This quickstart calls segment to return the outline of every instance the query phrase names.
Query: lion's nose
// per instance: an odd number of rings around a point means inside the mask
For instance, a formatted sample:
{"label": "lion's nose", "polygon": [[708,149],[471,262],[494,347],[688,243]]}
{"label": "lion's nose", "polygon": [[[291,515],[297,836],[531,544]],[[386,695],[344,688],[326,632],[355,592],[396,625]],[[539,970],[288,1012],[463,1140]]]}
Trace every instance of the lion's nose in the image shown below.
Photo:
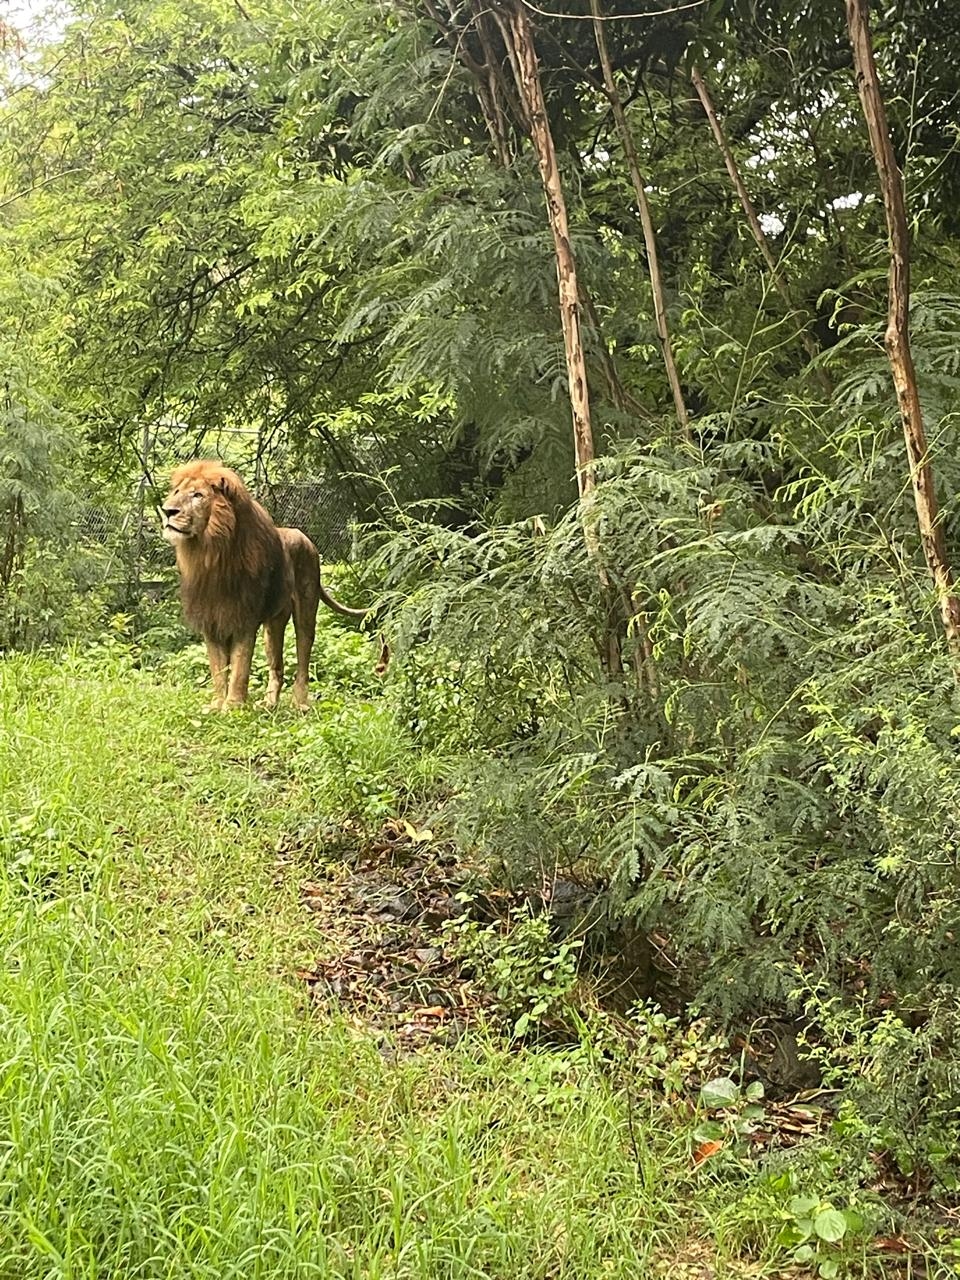
{"label": "lion's nose", "polygon": [[179,513],[180,509],[179,507],[170,507],[164,506],[160,508],[163,515],[169,518],[174,516]]}

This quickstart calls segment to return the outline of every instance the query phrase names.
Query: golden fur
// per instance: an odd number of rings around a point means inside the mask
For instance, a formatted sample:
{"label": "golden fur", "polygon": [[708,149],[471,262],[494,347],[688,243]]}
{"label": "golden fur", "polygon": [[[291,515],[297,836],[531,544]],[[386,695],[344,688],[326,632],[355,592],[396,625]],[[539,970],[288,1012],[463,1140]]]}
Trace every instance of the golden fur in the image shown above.
{"label": "golden fur", "polygon": [[300,530],[276,527],[268,513],[252,496],[235,472],[213,461],[194,461],[177,468],[171,476],[171,488],[160,509],[164,537],[174,545],[181,582],[181,595],[185,619],[206,641],[214,692],[211,709],[229,709],[245,702],[257,630],[263,625],[269,672],[266,705],[275,707],[283,681],[282,645],[287,620],[293,615],[297,650],[297,670],[293,688],[294,702],[303,709],[308,705],[307,682],[319,600],[350,616],[364,617],[363,610],[349,610],[330,597],[321,584],[319,554],[311,541]]}

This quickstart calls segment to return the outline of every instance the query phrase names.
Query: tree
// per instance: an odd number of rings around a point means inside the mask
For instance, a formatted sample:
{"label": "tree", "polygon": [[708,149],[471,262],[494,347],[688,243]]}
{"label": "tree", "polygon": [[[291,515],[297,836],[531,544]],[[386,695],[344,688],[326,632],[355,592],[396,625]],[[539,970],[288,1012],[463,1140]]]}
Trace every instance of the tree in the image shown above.
{"label": "tree", "polygon": [[955,657],[960,657],[960,601],[956,596],[939,515],[934,478],[923,423],[923,417],[909,335],[910,275],[910,243],[902,184],[891,141],[877,75],[866,0],[847,0],[847,20],[858,86],[881,187],[890,244],[888,323],[884,339],[898,398],[921,539],[927,565],[936,589],[947,643]]}

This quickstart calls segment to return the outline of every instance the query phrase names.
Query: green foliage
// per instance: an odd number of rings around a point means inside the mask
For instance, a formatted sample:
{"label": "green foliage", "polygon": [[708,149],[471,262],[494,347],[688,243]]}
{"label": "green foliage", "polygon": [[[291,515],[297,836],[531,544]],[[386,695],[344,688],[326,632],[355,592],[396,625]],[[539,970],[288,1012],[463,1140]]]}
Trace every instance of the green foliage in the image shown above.
{"label": "green foliage", "polygon": [[291,751],[290,734],[284,729],[275,735],[275,748],[284,767],[294,769],[310,785],[319,813],[336,821],[351,818],[370,828],[406,810],[409,797],[417,795],[432,776],[433,761],[421,757],[388,706],[362,703],[356,706],[331,707],[327,713],[305,725]]}
{"label": "green foliage", "polygon": [[[426,10],[312,0],[299,7],[87,2],[4,97],[0,111],[0,353],[11,372],[0,427],[0,645],[63,640],[99,605],[74,599],[74,561],[54,568],[50,548],[65,543],[63,456],[83,458],[83,470],[131,474],[145,425],[164,459],[232,430],[269,474],[323,473],[376,515],[370,569],[395,657],[381,694],[366,645],[325,627],[318,644],[322,716],[258,727],[256,768],[244,742],[254,716],[207,731],[249,763],[244,782],[197,784],[196,802],[234,818],[270,778],[293,777],[306,812],[370,828],[430,797],[454,836],[498,883],[540,890],[564,874],[598,886],[588,923],[599,950],[627,927],[656,937],[671,995],[729,1021],[800,1010],[799,989],[816,991],[828,1067],[844,1071],[859,1122],[903,1163],[912,1142],[942,1184],[953,1176],[935,1144],[957,1093],[949,1062],[958,985],[960,773],[956,758],[960,703],[925,569],[882,342],[886,241],[838,4],[721,3],[647,17],[608,14],[613,64],[630,85],[628,112],[658,234],[669,316],[692,422],[689,441],[674,429],[631,188],[612,129],[589,24],[537,12],[537,49],[577,255],[599,482],[589,501],[577,506],[553,255],[524,124],[506,94],[491,117],[459,55],[506,65],[473,27],[445,40]],[[913,342],[945,533],[955,553],[960,493],[956,424],[960,158],[951,113],[958,89],[952,6],[875,6],[877,59],[914,224]],[[562,993],[541,984],[561,945],[531,918],[490,951],[511,1019],[553,1017]],[[202,660],[166,620],[138,629],[134,618],[99,647],[138,679],[204,680]],[[687,78],[693,60],[711,84],[726,135],[787,286],[773,286]],[[820,1198],[809,1211],[787,1210],[819,1240]],[[869,1064],[859,1083],[843,1054],[852,1043]]]}
{"label": "green foliage", "polygon": [[512,1023],[512,1037],[519,1038],[564,1021],[565,1006],[569,1005],[577,980],[577,961],[582,939],[556,940],[552,935],[550,917],[523,910],[500,925],[482,925],[465,914],[446,927],[451,952],[469,968],[492,998],[494,1013]]}
{"label": "green foliage", "polygon": [[824,1280],[833,1280],[841,1273],[843,1244],[863,1231],[863,1216],[853,1209],[837,1209],[830,1200],[823,1200],[816,1196],[793,1195],[788,1201],[782,1212],[785,1223],[778,1237],[778,1243],[792,1250],[792,1261],[797,1264],[815,1267],[817,1275]]}
{"label": "green foliage", "polygon": [[806,1035],[808,1053],[818,1064],[827,1083],[842,1090],[843,1101],[835,1129],[847,1148],[881,1152],[900,1177],[916,1186],[935,1184],[951,1195],[960,1187],[960,1168],[956,1156],[960,1132],[956,1121],[960,1089],[956,1049],[960,1008],[945,984],[899,1012],[889,1009],[877,1011],[861,1000],[852,1007],[806,983],[802,993],[810,1028]]}
{"label": "green foliage", "polygon": [[705,1082],[700,1088],[700,1104],[711,1118],[700,1124],[694,1133],[694,1139],[701,1144],[707,1144],[710,1149],[718,1148],[728,1154],[738,1153],[742,1156],[746,1142],[764,1120],[765,1112],[761,1104],[764,1094],[763,1084],[754,1080],[743,1089],[730,1076],[719,1076]]}
{"label": "green foliage", "polygon": [[51,394],[61,298],[55,280],[22,267],[14,240],[0,223],[0,361],[5,374],[0,393],[0,648],[61,640],[83,621],[73,617],[69,597],[83,580],[85,566],[77,555],[64,565],[63,544],[68,541],[72,502],[64,481],[69,444]]}
{"label": "green foliage", "polygon": [[70,545],[65,553],[62,543],[48,539],[30,538],[26,542],[5,591],[0,592],[0,651],[52,646],[97,635],[103,624],[107,603],[101,584],[102,562],[96,554]]}
{"label": "green foliage", "polygon": [[[525,523],[467,534],[411,523],[381,553],[379,566],[398,602],[396,635],[429,639],[431,655],[457,654],[458,671],[486,670],[483,690],[459,685],[472,734],[449,813],[465,845],[481,848],[498,878],[534,886],[559,874],[603,878],[610,887],[597,921],[629,919],[665,935],[690,993],[702,1006],[737,1017],[790,1003],[796,965],[841,987],[853,970],[870,1000],[952,991],[958,978],[949,941],[958,926],[956,868],[944,852],[957,821],[956,698],[928,616],[917,611],[923,586],[892,553],[873,512],[843,501],[862,481],[839,471],[785,492],[779,518],[764,517],[748,472],[767,464],[792,465],[785,440],[776,455],[726,446],[711,465],[657,446],[609,461],[597,501],[609,569],[632,583],[636,612],[623,644],[630,677],[612,689],[597,665],[601,622],[595,573],[572,518],[536,536]],[[477,714],[505,688],[502,720]],[[529,689],[529,710],[522,718],[510,700]]]}

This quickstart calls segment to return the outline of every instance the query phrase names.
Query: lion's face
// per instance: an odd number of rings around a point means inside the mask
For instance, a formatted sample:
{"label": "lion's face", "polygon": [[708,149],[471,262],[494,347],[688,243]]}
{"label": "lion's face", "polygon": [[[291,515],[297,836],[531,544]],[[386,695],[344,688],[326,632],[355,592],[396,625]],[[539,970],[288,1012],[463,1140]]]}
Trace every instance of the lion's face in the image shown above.
{"label": "lion's face", "polygon": [[159,508],[163,526],[163,537],[173,545],[203,537],[207,530],[213,510],[218,500],[223,501],[221,494],[212,483],[196,476],[188,476],[173,487]]}

